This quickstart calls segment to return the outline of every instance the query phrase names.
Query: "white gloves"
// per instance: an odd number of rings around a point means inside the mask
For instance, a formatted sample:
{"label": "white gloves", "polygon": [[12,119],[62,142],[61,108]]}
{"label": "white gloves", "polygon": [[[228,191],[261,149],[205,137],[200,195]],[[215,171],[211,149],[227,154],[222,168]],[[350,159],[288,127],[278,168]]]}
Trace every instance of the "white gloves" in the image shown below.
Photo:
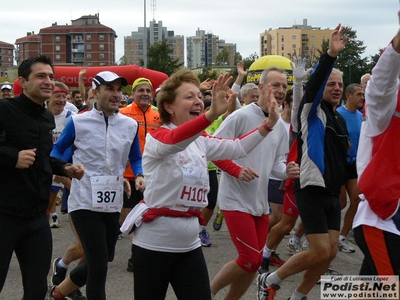
{"label": "white gloves", "polygon": [[293,62],[290,62],[293,72],[294,79],[295,83],[300,83],[304,80],[303,79],[311,75],[313,69],[311,68],[305,70],[305,67],[307,60],[308,59],[304,58],[298,57],[300,58],[295,58]]}

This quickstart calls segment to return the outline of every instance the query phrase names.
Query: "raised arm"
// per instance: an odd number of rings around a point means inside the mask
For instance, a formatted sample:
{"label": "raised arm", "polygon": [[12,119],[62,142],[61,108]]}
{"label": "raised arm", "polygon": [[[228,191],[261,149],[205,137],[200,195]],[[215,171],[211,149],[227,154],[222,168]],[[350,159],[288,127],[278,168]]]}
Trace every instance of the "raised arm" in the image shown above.
{"label": "raised arm", "polygon": [[84,77],[87,72],[87,67],[83,67],[79,72],[78,79],[78,84],[79,92],[81,93],[83,101],[86,103],[87,106],[86,100],[87,101],[85,94],[85,88],[84,81]]}

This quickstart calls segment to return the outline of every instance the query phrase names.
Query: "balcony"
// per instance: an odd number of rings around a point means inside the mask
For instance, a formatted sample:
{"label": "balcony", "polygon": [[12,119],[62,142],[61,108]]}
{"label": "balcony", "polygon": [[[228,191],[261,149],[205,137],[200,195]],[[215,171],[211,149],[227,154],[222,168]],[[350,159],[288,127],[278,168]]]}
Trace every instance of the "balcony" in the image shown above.
{"label": "balcony", "polygon": [[84,40],[82,39],[72,39],[72,43],[84,43]]}
{"label": "balcony", "polygon": [[82,55],[78,56],[74,56],[72,59],[73,62],[83,62],[84,60],[84,56]]}

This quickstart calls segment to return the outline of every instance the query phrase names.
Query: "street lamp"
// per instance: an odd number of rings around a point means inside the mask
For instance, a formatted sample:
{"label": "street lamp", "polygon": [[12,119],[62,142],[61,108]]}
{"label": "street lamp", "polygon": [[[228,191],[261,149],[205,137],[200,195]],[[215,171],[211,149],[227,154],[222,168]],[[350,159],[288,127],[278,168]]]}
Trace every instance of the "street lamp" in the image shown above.
{"label": "street lamp", "polygon": [[143,39],[143,65],[146,69],[147,67],[147,38],[146,21],[146,0],[144,0],[144,22]]}
{"label": "street lamp", "polygon": [[347,63],[347,65],[349,68],[349,80],[348,84],[351,84],[352,83],[351,78],[351,67],[355,62],[350,58]]}

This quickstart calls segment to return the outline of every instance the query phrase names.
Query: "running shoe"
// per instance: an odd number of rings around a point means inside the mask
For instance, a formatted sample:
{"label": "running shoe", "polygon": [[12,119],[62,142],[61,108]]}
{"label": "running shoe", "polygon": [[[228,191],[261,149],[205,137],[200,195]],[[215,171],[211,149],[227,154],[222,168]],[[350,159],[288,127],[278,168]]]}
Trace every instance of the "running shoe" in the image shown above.
{"label": "running shoe", "polygon": [[355,249],[349,245],[349,244],[346,239],[347,238],[340,238],[338,244],[338,250],[343,252],[350,253],[354,253],[355,251]]}
{"label": "running shoe", "polygon": [[303,242],[302,249],[303,251],[306,250],[310,249],[309,248],[309,243],[307,239]]}
{"label": "running shoe", "polygon": [[277,267],[279,267],[283,265],[286,261],[280,258],[276,252],[273,252],[270,257],[269,260],[270,265]]}
{"label": "running shoe", "polygon": [[267,273],[269,272],[269,268],[270,262],[269,258],[265,257],[263,257],[263,261],[259,269],[258,268],[258,273],[260,274]]}
{"label": "running shoe", "polygon": [[52,268],[52,274],[51,281],[52,285],[59,285],[65,278],[67,273],[67,269],[58,266],[58,262],[62,259],[61,258],[57,258],[53,261]]}
{"label": "running shoe", "polygon": [[202,246],[205,247],[209,247],[213,244],[212,243],[207,232],[205,228],[203,229],[199,232],[199,236],[201,243]]}
{"label": "running shoe", "polygon": [[74,291],[68,295],[67,296],[65,299],[66,300],[84,300],[88,299],[84,296],[83,296],[82,292],[78,289]]}
{"label": "running shoe", "polygon": [[215,231],[219,231],[221,229],[224,217],[220,209],[218,209],[216,216],[213,222],[213,228]]}
{"label": "running shoe", "polygon": [[57,214],[53,214],[55,215],[51,215],[50,223],[50,227],[53,228],[59,228],[60,226],[60,224],[59,219]]}
{"label": "running shoe", "polygon": [[257,281],[258,288],[257,299],[260,300],[274,300],[276,296],[276,292],[281,288],[279,286],[274,284],[270,285],[267,282],[267,277],[271,274],[269,273],[264,273],[259,275],[258,274]]}
{"label": "running shoe", "polygon": [[[334,267],[330,266],[328,268],[323,275],[330,276],[343,276],[343,274],[338,271],[332,268]],[[321,284],[321,279],[316,283],[317,284]]]}
{"label": "running shoe", "polygon": [[128,260],[128,264],[127,271],[129,272],[133,272],[133,262],[131,258],[129,259]]}
{"label": "running shoe", "polygon": [[53,292],[56,286],[57,285],[49,285],[48,288],[45,298],[45,300],[55,300],[53,296]]}
{"label": "running shoe", "polygon": [[286,246],[287,250],[294,254],[298,253],[302,251],[301,242],[300,240],[296,240],[294,241],[291,239],[289,239]]}
{"label": "running shoe", "polygon": [[[305,297],[302,297],[301,300],[307,300],[307,299],[306,295]],[[286,300],[290,300],[292,298],[290,297]]]}

